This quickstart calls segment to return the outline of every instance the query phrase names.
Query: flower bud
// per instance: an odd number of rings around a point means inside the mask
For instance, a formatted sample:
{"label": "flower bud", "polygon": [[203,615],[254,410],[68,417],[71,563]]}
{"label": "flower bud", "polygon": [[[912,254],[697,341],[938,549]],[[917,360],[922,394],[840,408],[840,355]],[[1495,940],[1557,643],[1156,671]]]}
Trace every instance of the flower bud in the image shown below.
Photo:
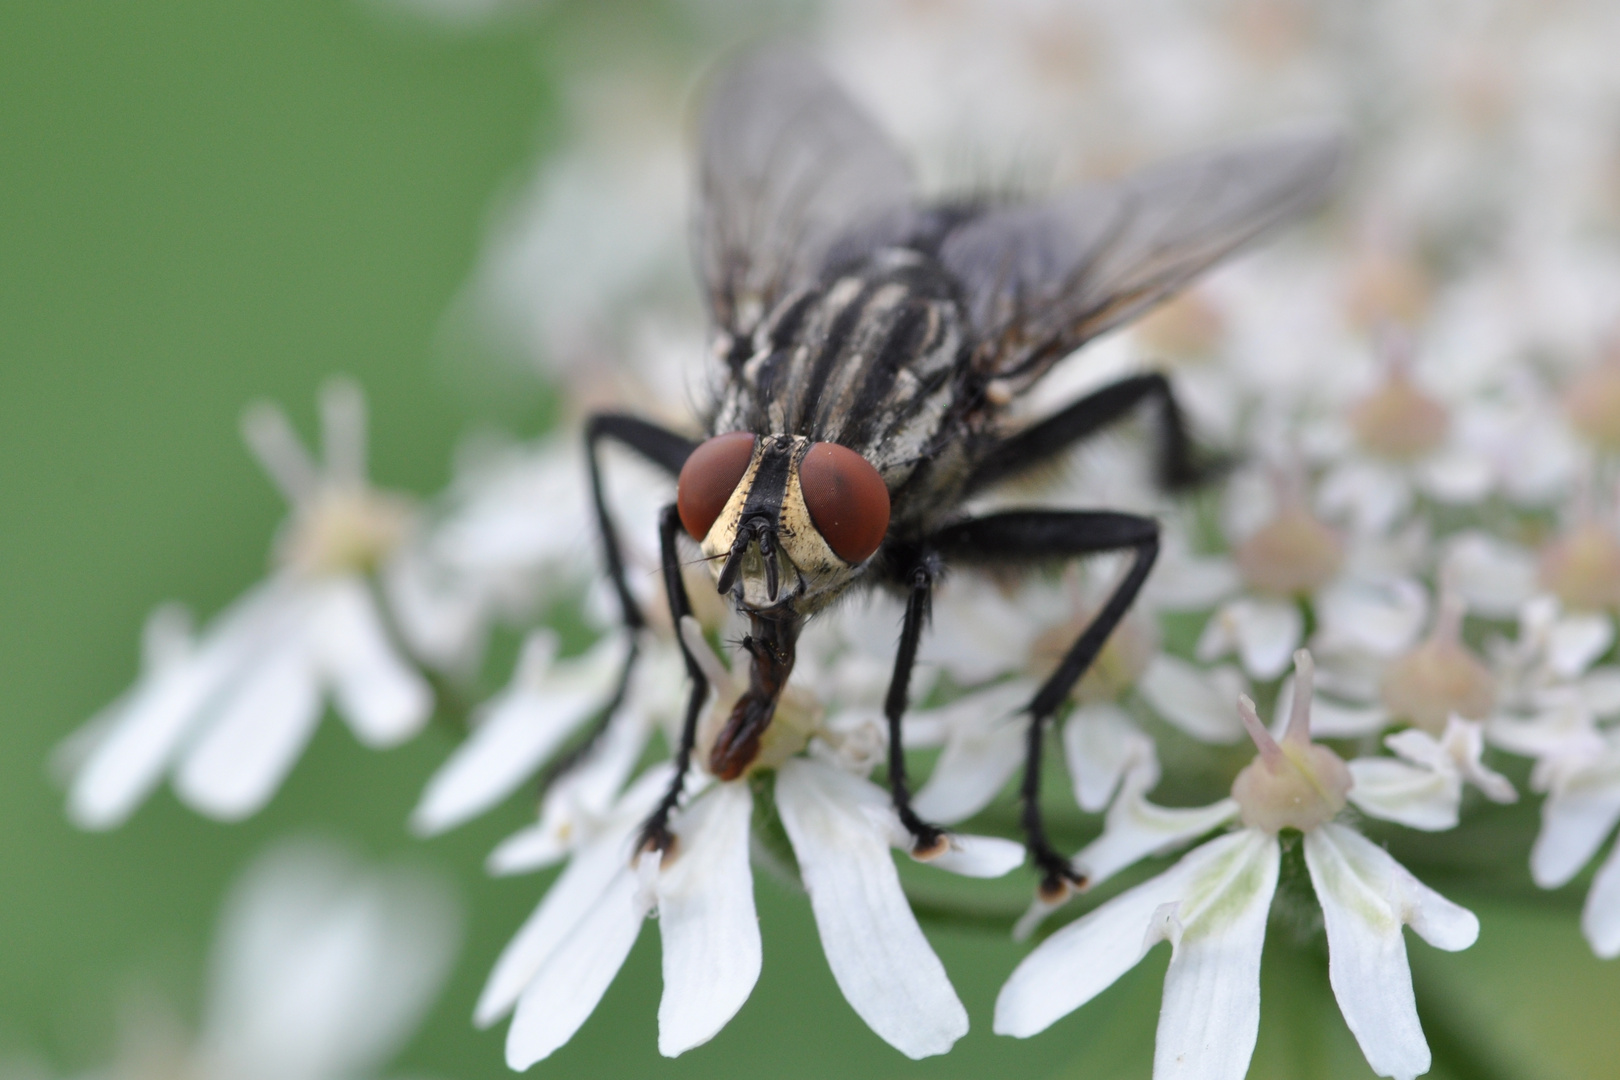
{"label": "flower bud", "polygon": [[1433,633],[1419,645],[1393,663],[1385,675],[1380,688],[1381,698],[1391,714],[1438,737],[1444,732],[1451,714],[1480,721],[1489,715],[1496,699],[1496,679],[1461,640],[1463,605],[1456,596],[1446,595],[1441,598],[1440,612]]}
{"label": "flower bud", "polygon": [[1554,540],[1543,549],[1539,562],[1539,580],[1542,587],[1554,593],[1568,608],[1587,611],[1620,606],[1620,541],[1611,530],[1598,522],[1589,520]]}
{"label": "flower bud", "polygon": [[1318,519],[1300,502],[1284,505],[1277,515],[1239,545],[1235,553],[1236,566],[1247,584],[1258,591],[1285,596],[1308,594],[1329,583],[1338,573],[1344,558],[1343,542],[1336,532]]}
{"label": "flower bud", "polygon": [[1354,405],[1349,414],[1349,421],[1360,443],[1372,454],[1406,461],[1419,457],[1439,447],[1444,441],[1449,425],[1449,416],[1445,407],[1418,387],[1406,372],[1396,367],[1380,387]]}
{"label": "flower bud", "polygon": [[1604,450],[1620,450],[1620,355],[1612,354],[1601,363],[1576,377],[1565,391],[1564,404],[1572,426],[1595,445]]}

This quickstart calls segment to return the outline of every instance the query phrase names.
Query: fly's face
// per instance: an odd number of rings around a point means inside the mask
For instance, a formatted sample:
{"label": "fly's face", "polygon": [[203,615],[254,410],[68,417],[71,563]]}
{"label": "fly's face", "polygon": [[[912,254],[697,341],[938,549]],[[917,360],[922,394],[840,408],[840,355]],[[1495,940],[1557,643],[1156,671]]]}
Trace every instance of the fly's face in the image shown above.
{"label": "fly's face", "polygon": [[877,551],[887,530],[890,509],[888,489],[875,467],[859,454],[841,445],[795,436],[733,432],[712,437],[693,451],[679,475],[677,505],[684,528],[700,542],[714,572],[718,592],[732,595],[740,611],[755,613],[779,612],[804,617],[828,603],[859,577],[864,563]]}

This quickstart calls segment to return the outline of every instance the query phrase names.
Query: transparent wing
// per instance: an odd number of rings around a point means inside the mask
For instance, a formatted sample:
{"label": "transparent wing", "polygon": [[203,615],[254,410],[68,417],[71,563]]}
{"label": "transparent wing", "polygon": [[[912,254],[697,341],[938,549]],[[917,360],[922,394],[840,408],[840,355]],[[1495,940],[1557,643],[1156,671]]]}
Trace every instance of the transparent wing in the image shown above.
{"label": "transparent wing", "polygon": [[1274,136],[1173,160],[1111,183],[1077,188],[1039,204],[991,211],[954,230],[942,243],[941,259],[960,281],[980,342],[979,369],[1019,391],[1079,344],[1132,319],[1259,234],[1314,207],[1327,195],[1345,152],[1339,135],[1318,131]]}
{"label": "transparent wing", "polygon": [[717,76],[699,124],[700,170],[694,249],[716,324],[734,334],[746,335],[773,303],[793,289],[814,280],[831,256],[854,257],[902,231],[912,194],[909,165],[873,121],[860,111],[815,63],[789,48],[775,47],[748,53]]}

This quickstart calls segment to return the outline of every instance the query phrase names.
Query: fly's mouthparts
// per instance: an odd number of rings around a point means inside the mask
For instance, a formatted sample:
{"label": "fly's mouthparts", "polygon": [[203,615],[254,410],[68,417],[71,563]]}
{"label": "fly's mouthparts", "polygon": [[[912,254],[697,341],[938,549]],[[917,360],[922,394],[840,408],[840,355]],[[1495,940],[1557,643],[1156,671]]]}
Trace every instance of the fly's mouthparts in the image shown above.
{"label": "fly's mouthparts", "polygon": [[779,584],[774,535],[771,531],[761,530],[758,537],[758,546],[764,566],[768,602],[774,604],[777,598]]}
{"label": "fly's mouthparts", "polygon": [[780,592],[780,575],[775,523],[765,518],[757,517],[740,524],[732,546],[716,582],[717,591],[722,595],[730,593],[736,585],[750,548],[757,545],[762,563],[768,601],[775,604]]}

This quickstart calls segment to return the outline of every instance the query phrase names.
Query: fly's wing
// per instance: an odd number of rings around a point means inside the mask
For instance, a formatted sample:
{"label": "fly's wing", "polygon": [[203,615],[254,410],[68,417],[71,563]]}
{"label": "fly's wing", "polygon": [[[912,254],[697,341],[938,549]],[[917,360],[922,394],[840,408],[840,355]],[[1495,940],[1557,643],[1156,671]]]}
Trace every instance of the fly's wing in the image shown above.
{"label": "fly's wing", "polygon": [[719,73],[699,122],[700,170],[694,249],[715,324],[736,337],[746,337],[777,300],[817,278],[831,256],[854,257],[900,231],[911,202],[911,177],[907,163],[878,127],[850,101],[821,68],[798,52],[779,47],[749,53]]}
{"label": "fly's wing", "polygon": [[1345,151],[1337,134],[1314,132],[1278,135],[1169,161],[1112,183],[1078,188],[1039,204],[990,211],[955,229],[941,244],[941,259],[960,283],[980,344],[975,366],[1011,393],[1018,393],[1078,345],[1137,316],[1258,235],[1315,207],[1327,194]]}

